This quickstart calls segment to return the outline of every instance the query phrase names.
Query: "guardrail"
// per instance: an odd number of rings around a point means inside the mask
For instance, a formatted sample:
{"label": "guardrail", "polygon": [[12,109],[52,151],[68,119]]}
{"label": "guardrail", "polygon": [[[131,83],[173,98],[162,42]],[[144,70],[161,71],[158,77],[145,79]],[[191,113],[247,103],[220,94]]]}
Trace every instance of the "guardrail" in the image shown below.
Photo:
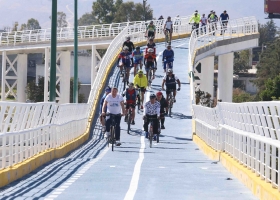
{"label": "guardrail", "polygon": [[[114,24],[108,28],[109,32],[103,31],[104,35],[113,33],[117,35],[111,43],[102,60],[94,83],[92,87],[88,102],[87,104],[68,104],[46,103],[28,103],[6,102],[0,102],[0,169],[4,169],[26,160],[46,150],[58,148],[72,141],[82,135],[86,131],[90,115],[94,106],[98,101],[103,83],[106,79],[105,75],[109,65],[117,57],[126,36],[131,36],[131,40],[135,42],[145,41],[144,33],[146,29],[143,22],[136,22],[129,26],[127,22],[124,28],[121,24],[116,28]],[[174,35],[182,33],[189,33],[191,29],[189,23],[189,17],[178,18],[174,26]],[[156,38],[163,37],[163,21],[156,21],[156,23],[162,23],[157,25],[157,31]],[[88,37],[94,37],[89,34],[85,34]],[[30,40],[27,42],[35,42],[36,40]],[[103,29],[107,29],[104,24]],[[68,39],[72,37],[70,33]],[[84,33],[88,30],[85,28]],[[98,33],[102,32],[100,29]]]}
{"label": "guardrail", "polygon": [[[201,48],[209,45],[217,41],[228,39],[236,38],[247,35],[258,33],[258,20],[254,17],[244,17],[244,18],[229,20],[226,27],[224,24],[225,22],[221,21],[210,23],[205,26],[199,28],[192,31],[191,37],[189,43],[189,70],[191,78],[190,84],[191,88],[191,99],[193,103],[194,98],[193,73],[193,69],[195,62],[196,51]],[[219,34],[224,33],[221,35]]]}
{"label": "guardrail", "polygon": [[[145,31],[148,22],[140,21],[136,21],[132,22],[128,22],[107,24],[84,26],[78,26],[78,39],[87,39],[111,37],[115,37],[120,33],[128,26],[131,33],[138,32],[139,27],[143,31]],[[51,30],[49,27],[48,29],[44,29],[28,30],[20,31],[4,32],[0,33],[0,45],[15,45],[23,43],[30,43],[49,42],[51,39]],[[57,30],[57,41],[71,40],[75,39],[74,38],[74,27],[65,27]],[[174,18],[175,22],[175,27],[174,31],[176,32],[180,31],[181,27],[177,25],[186,24],[185,20],[190,18],[189,16],[187,17],[182,17]],[[164,20],[153,20],[154,24],[157,28],[157,33],[160,33],[164,24]],[[191,26],[189,26],[189,31],[191,30]]]}
{"label": "guardrail", "polygon": [[254,172],[258,176],[270,183],[280,191],[280,176],[279,172],[280,160],[279,156],[280,144],[280,102],[249,102],[247,103],[218,103],[217,108],[209,108],[201,106],[193,105],[194,117],[196,122],[196,132],[201,139],[205,141],[208,145],[217,150],[224,151],[238,162]]}

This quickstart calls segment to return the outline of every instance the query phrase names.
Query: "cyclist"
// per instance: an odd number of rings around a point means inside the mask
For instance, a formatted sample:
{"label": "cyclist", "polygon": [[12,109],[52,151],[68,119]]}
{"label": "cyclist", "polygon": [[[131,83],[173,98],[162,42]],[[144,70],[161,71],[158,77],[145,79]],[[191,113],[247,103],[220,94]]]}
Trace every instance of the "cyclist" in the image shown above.
{"label": "cyclist", "polygon": [[124,42],[122,47],[126,47],[124,46],[128,47],[128,50],[131,54],[135,48],[133,42],[130,41],[130,37],[128,37],[130,36],[126,37],[126,41]]}
{"label": "cyclist", "polygon": [[165,84],[166,86],[166,94],[167,98],[166,99],[169,103],[168,95],[172,92],[173,92],[174,100],[174,102],[176,102],[176,98],[175,100],[176,94],[176,84],[177,82],[178,86],[179,86],[177,90],[180,91],[181,85],[180,81],[177,76],[176,77],[174,73],[173,75],[173,71],[172,69],[168,69],[168,75],[165,75],[163,79],[162,86],[162,90],[165,90],[164,87]]}
{"label": "cyclist", "polygon": [[194,23],[193,27],[193,31],[195,28],[198,35],[198,31],[200,20],[201,20],[200,17],[196,11],[190,20],[189,23],[193,23],[192,22]]}
{"label": "cyclist", "polygon": [[228,15],[226,10],[224,10],[224,11],[220,16],[219,21],[220,19],[222,23],[222,27],[225,29],[223,31],[222,30],[220,35],[222,35],[223,32],[225,32],[226,28],[227,28],[227,24],[229,19],[229,15]]}
{"label": "cyclist", "polygon": [[134,51],[132,55],[134,63],[134,76],[136,75],[137,71],[137,65],[140,65],[140,69],[142,69],[142,67],[143,63],[142,65],[143,57],[143,52],[141,51],[139,46],[136,46],[136,50]]}
{"label": "cyclist", "polygon": [[163,20],[164,19],[162,15],[157,19],[159,20]]}
{"label": "cyclist", "polygon": [[132,119],[131,124],[134,125],[135,123],[134,118],[135,120],[135,109],[137,94],[137,90],[135,90],[134,85],[133,83],[129,83],[129,87],[123,92],[123,96],[126,96],[126,108],[125,106],[126,111],[125,111],[127,114],[126,113],[124,121],[127,122],[128,118],[128,110],[131,108],[132,110]]}
{"label": "cyclist", "polygon": [[[151,48],[155,50],[156,46],[155,42],[154,44],[154,39],[152,38],[150,38],[148,43],[147,44],[147,48]],[[155,52],[154,51],[154,53],[155,53]]]}
{"label": "cyclist", "polygon": [[[209,22],[212,23],[212,27],[210,27],[211,32],[212,31],[215,31],[217,28],[217,24],[218,18],[216,14],[215,15],[215,11],[213,11],[209,18]],[[212,34],[215,35],[215,32]]]}
{"label": "cyclist", "polygon": [[174,52],[171,48],[171,44],[169,43],[168,42],[167,47],[163,52],[162,57],[163,66],[165,74],[166,72],[166,67],[167,63],[170,63],[169,68],[171,68],[172,70],[173,66],[174,56]]}
{"label": "cyclist", "polygon": [[[157,100],[156,102],[156,96],[155,94],[151,94],[150,97],[150,101],[146,102],[145,105],[143,115],[144,125],[145,137],[148,138],[148,126],[151,121],[153,121],[153,133],[156,134],[158,133],[158,128],[160,116],[160,104]],[[156,139],[156,135],[154,135],[154,140]]]}
{"label": "cyclist", "polygon": [[123,66],[125,69],[127,81],[129,80],[129,74],[131,66],[133,66],[133,59],[131,54],[128,50],[128,47],[124,46],[126,47],[123,47],[123,51],[120,54],[118,60],[119,65],[121,73],[121,77],[123,77]]}
{"label": "cyclist", "polygon": [[169,31],[170,39],[170,43],[172,39],[173,26],[173,22],[172,24],[171,18],[172,17],[168,16],[167,20],[164,26],[165,35],[168,34]]}
{"label": "cyclist", "polygon": [[144,58],[144,62],[146,73],[146,77],[148,78],[149,69],[150,70],[154,71],[153,72],[153,80],[155,77],[155,72],[157,68],[156,54],[155,56],[154,51],[152,48],[150,48],[147,50],[148,54],[146,54]]}
{"label": "cyclist", "polygon": [[201,23],[201,33],[205,32],[204,33],[206,34],[206,26],[208,21],[206,17],[205,18],[205,14],[203,14],[200,21]]}
{"label": "cyclist", "polygon": [[[118,115],[122,112],[123,114],[121,115],[126,115],[126,112],[124,108],[124,103],[123,98],[122,96],[118,94],[118,90],[115,86],[112,90],[111,94],[108,94],[104,101],[104,103],[102,109],[102,115],[105,116],[106,116],[106,109],[105,109],[107,106],[107,113],[114,115],[116,115],[115,117],[116,127],[115,132],[116,146],[120,146],[121,145],[120,140],[120,126],[121,116]],[[107,116],[106,119],[106,132],[105,137],[108,137],[110,134],[110,127],[111,123],[110,116]]]}
{"label": "cyclist", "polygon": [[141,103],[141,109],[143,109],[144,94],[146,90],[146,88],[148,85],[146,76],[144,75],[142,70],[139,70],[137,75],[135,76],[133,82],[135,87],[136,85],[136,88],[140,88],[141,94],[137,94],[140,95],[141,95],[141,100],[140,105]]}
{"label": "cyclist", "polygon": [[194,14],[193,14],[194,16],[196,12],[199,18],[200,17],[200,13],[199,15],[198,10],[195,10]]}
{"label": "cyclist", "polygon": [[164,98],[163,93],[159,91],[159,92],[156,93],[157,100],[160,104],[161,107],[160,108],[161,125],[161,129],[165,129],[164,123],[165,121],[165,114],[169,113],[168,112],[168,103],[166,99]]}
{"label": "cyclist", "polygon": [[[106,130],[105,125],[105,118],[106,117],[102,116],[102,107],[105,99],[108,94],[111,93],[111,87],[107,86],[105,89],[105,93],[101,99],[100,106],[100,120],[102,127],[102,131],[104,134]],[[104,109],[107,110],[107,108]]]}
{"label": "cyclist", "polygon": [[155,36],[156,31],[156,27],[153,23],[153,21],[150,21],[149,25],[148,25],[146,30],[146,34],[148,38],[154,38]]}

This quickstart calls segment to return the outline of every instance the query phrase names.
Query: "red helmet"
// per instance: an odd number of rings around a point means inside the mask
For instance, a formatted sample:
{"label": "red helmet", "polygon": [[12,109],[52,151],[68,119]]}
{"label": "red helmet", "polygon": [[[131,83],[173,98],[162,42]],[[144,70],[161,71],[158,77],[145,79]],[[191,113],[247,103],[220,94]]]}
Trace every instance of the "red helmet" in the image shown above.
{"label": "red helmet", "polygon": [[163,95],[163,93],[159,91],[159,92],[156,93],[157,96]]}

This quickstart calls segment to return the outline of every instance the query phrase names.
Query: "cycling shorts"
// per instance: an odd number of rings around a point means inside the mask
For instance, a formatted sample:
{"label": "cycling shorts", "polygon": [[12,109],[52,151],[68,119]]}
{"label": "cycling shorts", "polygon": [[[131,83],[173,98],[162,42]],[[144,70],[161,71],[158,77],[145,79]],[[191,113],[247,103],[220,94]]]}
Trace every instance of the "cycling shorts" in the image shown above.
{"label": "cycling shorts", "polygon": [[[146,89],[145,87],[140,87],[140,91],[145,93]],[[138,95],[139,95],[139,94],[138,93]]]}
{"label": "cycling shorts", "polygon": [[170,94],[172,90],[176,90],[176,84],[172,84],[170,85],[166,85],[166,95],[169,95]]}
{"label": "cycling shorts", "polygon": [[126,104],[125,108],[128,109],[131,107],[133,110],[135,107],[136,103],[135,102],[133,103],[126,103]]}
{"label": "cycling shorts", "polygon": [[173,60],[171,61],[164,61],[164,63],[163,68],[166,69],[167,65],[168,62],[168,68],[171,69],[173,68]]}
{"label": "cycling shorts", "polygon": [[167,28],[164,30],[170,33],[172,33],[172,29],[167,29]]}
{"label": "cycling shorts", "polygon": [[154,31],[148,31],[148,37],[154,37],[155,34]]}
{"label": "cycling shorts", "polygon": [[141,64],[142,63],[142,59],[137,59],[139,60],[134,60],[134,64]]}
{"label": "cycling shorts", "polygon": [[155,69],[155,67],[154,62],[147,62],[145,68],[146,72],[147,71],[151,68],[151,69]]}

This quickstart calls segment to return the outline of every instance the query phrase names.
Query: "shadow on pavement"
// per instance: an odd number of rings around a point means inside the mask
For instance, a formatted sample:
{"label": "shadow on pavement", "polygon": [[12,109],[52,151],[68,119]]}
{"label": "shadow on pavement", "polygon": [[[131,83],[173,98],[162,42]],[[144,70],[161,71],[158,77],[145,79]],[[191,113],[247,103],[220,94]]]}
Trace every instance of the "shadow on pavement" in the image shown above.
{"label": "shadow on pavement", "polygon": [[188,116],[181,113],[172,112],[171,118],[176,119],[192,119],[192,116]]}

